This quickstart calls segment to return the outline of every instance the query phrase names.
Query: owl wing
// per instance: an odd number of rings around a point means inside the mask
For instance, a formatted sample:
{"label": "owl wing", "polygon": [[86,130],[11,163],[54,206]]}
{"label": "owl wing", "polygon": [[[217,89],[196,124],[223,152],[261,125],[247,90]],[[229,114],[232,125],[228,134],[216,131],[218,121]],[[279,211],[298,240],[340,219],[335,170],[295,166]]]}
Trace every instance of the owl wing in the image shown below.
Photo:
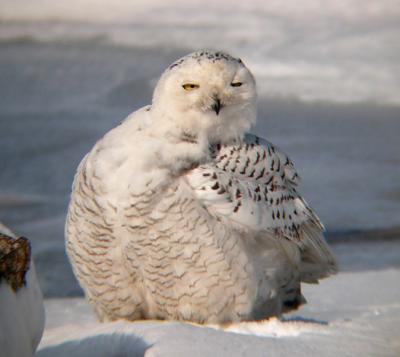
{"label": "owl wing", "polygon": [[274,236],[291,256],[300,254],[300,261],[299,268],[302,273],[302,280],[311,282],[335,272],[336,268],[335,260],[322,234],[324,227],[315,213],[297,191],[299,178],[292,162],[286,155],[269,142],[254,135],[246,135],[243,141],[233,145],[216,145],[212,150],[213,164],[201,165],[187,175],[187,179],[197,198],[206,208],[210,214],[219,220],[225,221],[235,229],[240,229],[266,233],[266,237]]}

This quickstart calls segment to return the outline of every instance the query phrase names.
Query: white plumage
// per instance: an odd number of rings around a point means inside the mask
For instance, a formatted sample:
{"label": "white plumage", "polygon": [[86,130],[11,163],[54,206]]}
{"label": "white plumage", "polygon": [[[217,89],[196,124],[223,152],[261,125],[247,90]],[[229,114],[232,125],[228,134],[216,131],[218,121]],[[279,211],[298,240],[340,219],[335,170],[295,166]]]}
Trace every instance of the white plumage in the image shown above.
{"label": "white plumage", "polygon": [[133,113],[122,124],[105,135],[82,161],[75,177],[66,226],[67,249],[75,274],[101,320],[154,318],[187,320],[211,323],[257,319],[280,314],[303,303],[299,282],[314,282],[336,271],[336,263],[322,235],[323,225],[296,190],[298,176],[289,158],[270,143],[247,132],[256,119],[256,91],[254,79],[241,60],[220,52],[203,51],[191,54],[175,62],[164,72],[155,89],[152,104]]}

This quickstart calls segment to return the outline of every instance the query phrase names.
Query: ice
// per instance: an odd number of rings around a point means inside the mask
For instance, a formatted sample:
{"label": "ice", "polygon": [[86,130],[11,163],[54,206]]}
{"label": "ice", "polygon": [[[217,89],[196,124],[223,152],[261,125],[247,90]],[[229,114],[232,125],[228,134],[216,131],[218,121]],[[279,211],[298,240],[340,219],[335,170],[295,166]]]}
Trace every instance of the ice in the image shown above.
{"label": "ice", "polygon": [[157,0],[132,2],[122,0],[109,3],[99,0],[70,1],[66,4],[47,0],[21,1],[3,0],[0,5],[0,39],[4,42],[17,41],[68,42],[77,41],[86,44],[110,43],[115,45],[147,48],[168,47],[196,48],[213,47],[228,50],[242,57],[251,67],[259,80],[260,93],[270,96],[292,96],[306,100],[326,100],[350,103],[356,101],[377,101],[381,103],[400,103],[398,35],[400,11],[395,0],[369,1],[359,0],[327,2],[307,0],[301,2],[301,6],[294,0],[284,2],[251,0],[243,4],[233,4],[227,0],[204,4],[199,1],[172,0],[167,4]]}

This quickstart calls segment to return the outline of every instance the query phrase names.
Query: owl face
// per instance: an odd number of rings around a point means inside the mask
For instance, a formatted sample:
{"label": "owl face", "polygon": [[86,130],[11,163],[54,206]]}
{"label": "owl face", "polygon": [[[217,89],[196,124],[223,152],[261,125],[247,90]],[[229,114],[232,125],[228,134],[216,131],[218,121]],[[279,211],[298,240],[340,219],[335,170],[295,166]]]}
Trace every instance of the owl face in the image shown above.
{"label": "owl face", "polygon": [[253,76],[241,61],[225,53],[204,51],[194,53],[183,58],[174,63],[165,71],[156,87],[153,99],[153,106],[163,112],[163,116],[168,118],[175,123],[177,127],[193,135],[206,135],[212,141],[242,136],[255,120],[256,112],[256,88]]}

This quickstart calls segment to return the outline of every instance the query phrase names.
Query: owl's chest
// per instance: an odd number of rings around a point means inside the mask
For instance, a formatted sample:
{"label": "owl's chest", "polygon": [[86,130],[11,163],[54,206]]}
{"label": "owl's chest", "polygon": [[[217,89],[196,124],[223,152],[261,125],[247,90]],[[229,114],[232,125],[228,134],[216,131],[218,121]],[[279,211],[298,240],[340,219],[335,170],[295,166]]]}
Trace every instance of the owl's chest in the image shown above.
{"label": "owl's chest", "polygon": [[206,254],[208,250],[222,250],[226,240],[230,239],[229,227],[225,227],[213,217],[209,213],[194,196],[183,180],[173,183],[153,195],[144,195],[137,198],[136,202],[128,207],[125,211],[125,225],[131,233],[128,238],[130,244],[139,255],[145,256],[145,260],[164,261],[166,265],[174,265],[176,261],[184,261],[189,264],[194,264],[199,258],[201,254]]}
{"label": "owl's chest", "polygon": [[136,202],[135,208],[142,213],[143,222],[146,226],[149,234],[148,237],[150,241],[156,241],[160,244],[166,244],[184,241],[188,242],[196,240],[194,237],[207,231],[211,232],[213,229],[213,222],[205,208],[201,206],[183,180],[178,180],[169,185],[161,188],[151,196],[146,195]]}
{"label": "owl's chest", "polygon": [[209,299],[215,299],[214,305],[228,306],[230,299],[234,299],[234,291],[226,296],[226,291],[234,286],[240,280],[244,288],[252,297],[245,300],[251,301],[254,295],[251,274],[252,269],[246,251],[243,246],[240,235],[213,218],[183,186],[172,186],[160,195],[160,200],[142,218],[146,227],[142,229],[137,229],[138,235],[131,235],[126,251],[130,262],[135,262],[140,273],[141,281],[148,299],[151,303],[149,308],[156,314],[161,314],[167,309],[165,299],[171,304],[171,311],[178,313],[176,307],[172,307],[186,299],[188,306],[198,305],[206,307]]}

